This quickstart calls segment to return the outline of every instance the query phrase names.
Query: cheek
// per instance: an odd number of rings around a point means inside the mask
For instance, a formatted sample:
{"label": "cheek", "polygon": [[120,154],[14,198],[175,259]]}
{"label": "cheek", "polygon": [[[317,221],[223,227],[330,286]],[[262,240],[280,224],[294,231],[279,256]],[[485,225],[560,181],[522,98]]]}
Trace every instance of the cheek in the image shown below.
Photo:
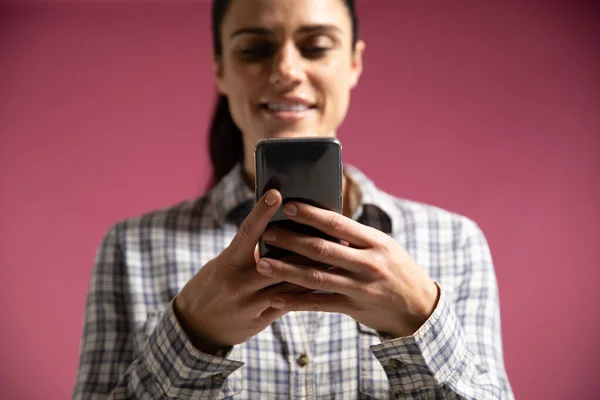
{"label": "cheek", "polygon": [[252,107],[257,100],[257,93],[259,93],[262,82],[262,78],[263,72],[261,66],[234,65],[226,72],[226,77],[228,89],[228,96],[230,104],[230,109],[235,122],[242,128],[247,128],[248,119],[254,111]]}
{"label": "cheek", "polygon": [[325,107],[325,113],[324,117],[336,124],[340,124],[344,118],[348,109],[350,97],[350,72],[346,66],[341,64],[347,61],[337,60],[319,71],[318,78],[316,84],[318,84],[321,92],[324,97]]}
{"label": "cheek", "polygon": [[248,79],[260,79],[261,76],[264,75],[265,68],[262,64],[258,63],[251,64],[247,64],[239,62],[232,63],[231,75],[238,81],[244,83],[249,83]]}
{"label": "cheek", "polygon": [[350,98],[350,93],[348,84],[340,80],[333,81],[328,88],[326,100],[326,118],[339,125],[345,117],[348,110]]}
{"label": "cheek", "polygon": [[230,57],[224,71],[224,81],[226,82],[229,94],[230,97],[239,98],[250,96],[255,93],[265,79],[265,68],[260,64],[246,64],[231,58]]}

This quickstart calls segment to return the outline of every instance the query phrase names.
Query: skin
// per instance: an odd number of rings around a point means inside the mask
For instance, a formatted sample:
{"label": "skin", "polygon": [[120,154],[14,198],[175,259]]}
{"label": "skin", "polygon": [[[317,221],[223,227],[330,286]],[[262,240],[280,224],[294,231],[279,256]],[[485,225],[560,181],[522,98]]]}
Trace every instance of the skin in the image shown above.
{"label": "skin", "polygon": [[[362,55],[366,46],[361,40],[352,51],[351,21],[347,10],[341,0],[259,0],[241,1],[233,0],[222,26],[222,36],[223,53],[221,58],[214,57],[214,72],[219,91],[228,96],[232,118],[243,133],[246,174],[254,175],[254,146],[259,139],[275,137],[335,136],[335,131],[344,119],[348,109],[351,89],[355,87],[362,71]],[[284,96],[298,96],[316,106],[306,117],[299,121],[283,121],[268,117],[259,106],[262,100],[280,98]],[[263,29],[265,33],[252,33],[247,31],[253,28]]]}
{"label": "skin", "polygon": [[[339,244],[282,230],[266,229],[270,219],[281,205],[281,194],[274,190],[265,194],[246,219],[229,247],[203,267],[186,285],[175,299],[174,308],[178,319],[194,345],[200,350],[209,353],[245,342],[289,311],[316,311],[344,313],[369,327],[396,337],[414,334],[435,309],[439,295],[438,287],[422,268],[391,238],[378,230],[362,225],[343,215],[299,203],[287,203],[284,210],[290,219],[316,228],[343,241]],[[256,142],[262,138],[281,137],[333,136],[347,114],[351,91],[356,85],[362,71],[362,60],[365,44],[359,40],[353,49],[350,16],[342,0],[234,0],[224,19],[221,32],[223,52],[221,57],[214,56],[214,74],[220,92],[228,96],[232,116],[243,134],[245,153],[245,173],[251,181],[254,175],[253,153]],[[329,270],[278,260],[258,259],[256,245],[261,235],[269,243],[292,251],[317,263],[333,265]],[[300,98],[312,106],[301,115],[275,114],[264,109],[264,101],[278,101],[291,97]],[[311,289],[324,290],[332,293],[313,293]]]}

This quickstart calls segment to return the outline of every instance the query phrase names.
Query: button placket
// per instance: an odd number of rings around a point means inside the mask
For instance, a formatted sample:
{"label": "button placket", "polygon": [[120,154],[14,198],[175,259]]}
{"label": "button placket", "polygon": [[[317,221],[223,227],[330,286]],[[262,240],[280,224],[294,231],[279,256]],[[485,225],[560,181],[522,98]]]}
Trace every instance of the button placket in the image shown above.
{"label": "button placket", "polygon": [[312,368],[310,360],[310,349],[309,338],[306,331],[301,313],[295,312],[285,315],[285,321],[287,337],[289,341],[290,382],[293,382],[290,394],[291,398],[312,398],[313,390],[312,386],[313,384]]}

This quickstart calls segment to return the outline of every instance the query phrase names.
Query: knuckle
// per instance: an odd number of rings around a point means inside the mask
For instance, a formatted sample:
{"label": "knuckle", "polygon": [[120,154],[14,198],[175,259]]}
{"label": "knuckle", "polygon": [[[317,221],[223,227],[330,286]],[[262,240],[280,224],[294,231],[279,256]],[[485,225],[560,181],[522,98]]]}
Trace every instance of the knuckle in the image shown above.
{"label": "knuckle", "polygon": [[237,236],[240,241],[245,241],[249,239],[252,230],[249,222],[248,221],[244,221],[239,228]]}
{"label": "knuckle", "polygon": [[333,215],[327,220],[326,225],[331,230],[339,232],[344,230],[346,226],[346,224],[342,217],[338,215]]}
{"label": "knuckle", "polygon": [[366,268],[372,273],[376,273],[381,270],[381,269],[384,264],[384,257],[378,253],[374,253],[369,256],[370,257],[365,258],[362,264]]}
{"label": "knuckle", "polygon": [[368,298],[373,298],[377,295],[377,291],[375,290],[374,290],[373,286],[369,284],[364,284],[366,285],[358,285],[357,289],[361,295],[361,297]]}
{"label": "knuckle", "polygon": [[396,242],[392,239],[391,238],[386,236],[383,240],[380,241],[380,247],[383,254],[389,255],[393,254],[394,250],[395,245],[396,247]]}
{"label": "knuckle", "polygon": [[373,254],[371,258],[372,262],[372,267],[376,269],[380,268],[385,263],[386,257],[382,254],[378,252],[374,254]]}
{"label": "knuckle", "polygon": [[312,243],[312,249],[316,255],[323,259],[327,258],[329,255],[331,250],[330,245],[326,240],[322,239],[315,239]]}
{"label": "knuckle", "polygon": [[309,272],[307,276],[307,280],[308,286],[312,288],[321,289],[324,285],[324,277],[322,272],[317,270],[314,270]]}

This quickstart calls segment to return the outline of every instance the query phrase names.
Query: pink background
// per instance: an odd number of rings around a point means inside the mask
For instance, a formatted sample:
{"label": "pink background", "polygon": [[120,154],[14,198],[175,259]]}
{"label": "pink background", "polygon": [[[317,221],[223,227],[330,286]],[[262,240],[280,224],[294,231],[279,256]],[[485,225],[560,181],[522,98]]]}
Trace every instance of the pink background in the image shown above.
{"label": "pink background", "polygon": [[[598,7],[590,2],[431,2],[370,0],[359,2],[364,36],[368,43],[366,70],[340,134],[347,161],[360,167],[383,188],[398,196],[427,202],[470,216],[482,226],[492,247],[500,287],[506,367],[517,397],[524,399],[583,399],[600,397],[600,382],[595,372],[600,351],[600,313],[597,308],[600,277],[600,65]],[[83,2],[73,4],[39,0],[36,4],[5,3],[0,12],[0,397],[14,399],[64,399],[70,397],[75,377],[84,301],[96,248],[109,226],[117,220],[201,194],[210,174],[205,136],[215,91],[210,71],[209,3]]]}

